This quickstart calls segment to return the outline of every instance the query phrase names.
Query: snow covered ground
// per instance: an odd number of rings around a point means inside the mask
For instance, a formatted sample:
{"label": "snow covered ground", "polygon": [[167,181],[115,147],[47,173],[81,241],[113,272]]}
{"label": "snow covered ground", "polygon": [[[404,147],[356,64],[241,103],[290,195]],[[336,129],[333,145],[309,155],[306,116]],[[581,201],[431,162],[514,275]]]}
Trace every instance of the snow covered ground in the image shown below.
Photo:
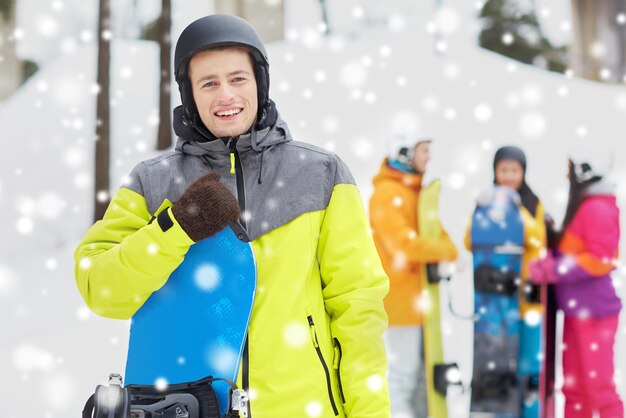
{"label": "snow covered ground", "polygon": [[[529,159],[527,180],[556,219],[561,220],[567,195],[566,158],[568,150],[581,144],[614,152],[619,201],[626,215],[626,168],[623,122],[626,116],[626,88],[601,85],[521,65],[477,48],[472,2],[449,1],[436,17],[429,2],[353,0],[329,3],[333,37],[320,36],[317,1],[287,0],[287,40],[269,45],[272,82],[271,93],[296,138],[336,151],[352,169],[366,203],[371,191],[371,180],[388,148],[388,141],[395,131],[409,129],[435,138],[430,175],[445,180],[441,213],[444,224],[459,247],[476,193],[492,181],[492,153],[504,143],[523,146]],[[129,322],[99,318],[87,310],[74,285],[72,251],[91,223],[91,199],[95,98],[95,48],[92,40],[78,36],[76,42],[46,61],[39,72],[16,94],[0,105],[0,123],[4,148],[0,155],[0,255],[0,371],[0,405],[17,405],[1,414],[10,418],[77,416],[97,384],[104,383],[110,372],[123,372]],[[114,189],[138,161],[153,156],[156,141],[158,53],[154,43],[118,39],[113,42],[113,146],[111,179]],[[471,324],[446,314],[444,325],[448,359],[458,361],[467,380],[471,376]],[[459,270],[450,288],[456,309],[464,313],[472,310],[471,256],[463,250]],[[623,314],[618,338],[616,379],[622,396],[626,396],[626,319]],[[466,418],[467,396],[455,392],[451,397],[451,417]],[[613,276],[622,296],[626,267],[620,267]],[[45,41],[45,33],[25,32],[25,38],[39,36]]]}

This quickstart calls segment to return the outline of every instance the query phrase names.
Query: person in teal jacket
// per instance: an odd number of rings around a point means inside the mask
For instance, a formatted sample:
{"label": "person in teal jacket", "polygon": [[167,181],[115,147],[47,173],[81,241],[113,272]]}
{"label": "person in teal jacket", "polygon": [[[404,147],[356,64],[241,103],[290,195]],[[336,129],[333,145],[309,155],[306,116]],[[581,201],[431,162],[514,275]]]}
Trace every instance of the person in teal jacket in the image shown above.
{"label": "person in teal jacket", "polygon": [[174,128],[178,138],[175,150],[138,164],[114,196],[103,218],[91,227],[75,252],[77,286],[89,307],[100,316],[121,319],[131,318],[153,292],[161,287],[183,259],[190,246],[233,222],[240,223],[241,238],[251,242],[257,266],[257,288],[238,385],[249,392],[248,416],[256,418],[297,417],[312,416],[321,417],[386,418],[390,416],[386,372],[387,364],[382,334],[388,324],[383,303],[389,284],[372,240],[362,200],[349,169],[336,154],[294,140],[269,95],[269,68],[265,48],[255,30],[245,20],[229,15],[211,15],[191,23],[178,38],[175,55],[176,76],[183,104],[174,110]]}

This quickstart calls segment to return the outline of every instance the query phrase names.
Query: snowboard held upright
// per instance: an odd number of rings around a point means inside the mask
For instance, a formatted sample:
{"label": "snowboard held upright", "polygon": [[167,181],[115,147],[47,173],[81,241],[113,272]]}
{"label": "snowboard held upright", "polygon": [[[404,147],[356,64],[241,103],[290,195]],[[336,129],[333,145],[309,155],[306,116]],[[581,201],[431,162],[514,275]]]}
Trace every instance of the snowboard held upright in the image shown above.
{"label": "snowboard held upright", "polygon": [[522,254],[524,246],[524,230],[519,208],[519,198],[516,192],[506,187],[495,187],[492,192],[479,201],[473,215],[471,226],[471,244],[473,257],[474,279],[474,310],[475,314],[474,335],[473,372],[470,410],[472,416],[516,418],[520,416],[521,398],[517,372],[520,327],[518,289]]}
{"label": "snowboard held upright", "polygon": [[[227,227],[216,234],[191,246],[183,261],[161,289],[153,293],[132,318],[125,378],[127,387],[146,386],[155,386],[165,391],[168,387],[178,388],[191,382],[205,382],[204,378],[211,377],[209,383],[217,396],[221,416],[226,416],[228,407],[236,400],[232,390],[238,374],[256,289],[256,266],[250,244],[239,240],[231,228]],[[237,390],[237,396],[246,394]]]}
{"label": "snowboard held upright", "polygon": [[[422,299],[424,307],[423,313],[424,321],[424,359],[426,375],[427,403],[429,418],[448,418],[446,398],[448,386],[460,384],[458,382],[449,380],[451,376],[458,375],[458,366],[454,363],[445,363],[441,328],[440,289],[440,279],[436,263],[423,266],[422,276]],[[435,180],[421,190],[418,206],[418,226],[420,235],[424,237],[439,238],[443,233],[438,214],[440,180]]]}

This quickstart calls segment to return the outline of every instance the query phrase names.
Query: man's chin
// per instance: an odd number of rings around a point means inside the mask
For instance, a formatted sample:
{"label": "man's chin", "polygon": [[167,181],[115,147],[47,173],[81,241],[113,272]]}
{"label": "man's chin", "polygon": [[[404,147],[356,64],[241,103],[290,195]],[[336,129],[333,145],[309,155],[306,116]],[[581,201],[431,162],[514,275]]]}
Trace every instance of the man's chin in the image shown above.
{"label": "man's chin", "polygon": [[215,130],[210,130],[212,134],[219,138],[233,137],[237,137],[246,132],[245,130],[239,129],[217,129]]}

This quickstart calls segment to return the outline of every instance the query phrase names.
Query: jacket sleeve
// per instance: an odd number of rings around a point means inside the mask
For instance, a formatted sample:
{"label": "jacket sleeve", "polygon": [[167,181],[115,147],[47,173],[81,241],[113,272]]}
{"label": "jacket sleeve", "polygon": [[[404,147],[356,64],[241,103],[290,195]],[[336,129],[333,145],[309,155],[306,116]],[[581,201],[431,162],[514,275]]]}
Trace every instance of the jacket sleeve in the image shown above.
{"label": "jacket sleeve", "polygon": [[396,194],[393,187],[390,183],[389,187],[380,187],[376,189],[371,199],[371,209],[370,218],[373,230],[377,232],[377,240],[384,248],[386,253],[400,256],[409,263],[415,264],[432,263],[455,260],[458,254],[455,246],[445,231],[438,238],[434,238],[421,236],[409,223],[405,210],[399,205],[393,204]]}
{"label": "jacket sleeve", "polygon": [[534,218],[531,214],[525,207],[520,207],[520,214],[524,227],[524,241],[525,250],[538,254],[538,252],[546,246],[546,236],[545,213],[543,206],[539,203],[537,206],[536,212]]}
{"label": "jacket sleeve", "polygon": [[471,217],[467,224],[465,231],[464,240],[464,245],[466,249],[467,250],[471,252],[472,251],[471,234],[472,219]]}
{"label": "jacket sleeve", "polygon": [[386,375],[387,363],[382,334],[387,326],[387,316],[384,309],[383,300],[389,288],[389,281],[383,269],[371,236],[362,200],[356,186],[352,184],[338,184],[334,188],[326,210],[320,233],[317,254],[321,274],[325,307],[330,319],[331,334],[340,341],[342,350],[340,373],[345,400],[344,409],[347,417],[372,418],[384,418],[390,416],[388,391]]}
{"label": "jacket sleeve", "polygon": [[[520,214],[524,227],[524,242],[526,250],[538,250],[545,247],[546,233],[546,229],[544,221],[545,211],[540,203],[537,208],[536,216],[534,218],[527,209],[523,207],[520,208]],[[465,231],[464,242],[465,247],[469,252],[472,248],[471,241],[471,233],[472,219],[470,218]]]}
{"label": "jacket sleeve", "polygon": [[[558,279],[562,282],[571,282],[583,280],[595,277],[602,277],[608,274],[616,268],[615,260],[618,256],[619,237],[620,233],[619,224],[619,215],[615,213],[609,213],[601,203],[589,202],[582,205],[567,231],[560,245],[562,256],[558,257],[556,265]],[[569,246],[568,240],[583,240],[585,250],[574,254],[569,254],[567,250]]]}
{"label": "jacket sleeve", "polygon": [[87,305],[96,313],[102,316],[120,319],[128,319],[136,312],[153,292],[163,286],[171,274],[182,261],[188,249],[193,242],[177,223],[173,216],[169,213],[173,225],[164,232],[157,221],[152,222],[144,197],[138,193],[126,188],[121,188],[115,194],[102,219],[93,225],[75,251],[75,277],[79,290]]}

